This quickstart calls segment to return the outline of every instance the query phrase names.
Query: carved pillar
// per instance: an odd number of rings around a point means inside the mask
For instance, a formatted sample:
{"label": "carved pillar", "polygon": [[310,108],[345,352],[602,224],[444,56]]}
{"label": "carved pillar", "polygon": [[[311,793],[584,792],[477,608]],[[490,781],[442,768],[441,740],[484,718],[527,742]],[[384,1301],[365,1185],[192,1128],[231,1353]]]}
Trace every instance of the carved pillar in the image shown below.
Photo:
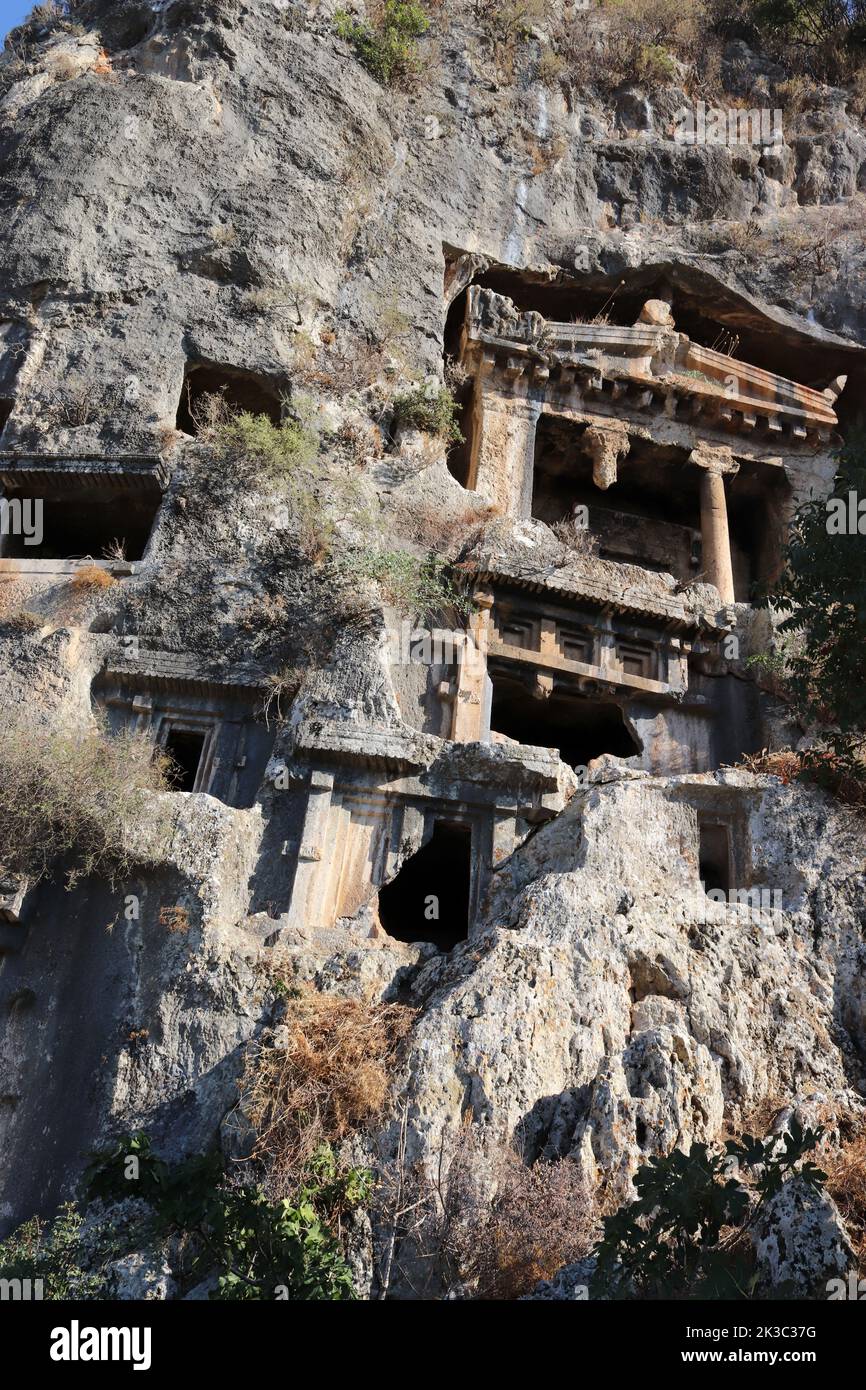
{"label": "carved pillar", "polygon": [[479,742],[485,734],[484,725],[485,693],[487,681],[487,658],[493,594],[486,590],[477,590],[473,598],[477,608],[471,620],[467,640],[462,649],[458,671],[451,737],[455,742]]}
{"label": "carved pillar", "polygon": [[484,386],[481,390],[470,475],[470,487],[490,497],[502,514],[515,518],[529,517],[531,512],[536,428],[541,405],[520,395],[508,395]]}
{"label": "carved pillar", "polygon": [[617,652],[616,638],[610,613],[607,609],[603,609],[598,618],[593,656],[593,663],[614,678],[619,674],[619,662]]}
{"label": "carved pillar", "polygon": [[701,469],[700,496],[703,566],[706,579],[718,589],[722,603],[727,605],[735,602],[728,518],[724,479],[726,475],[734,475],[739,467],[732,459],[729,449],[699,449],[693,451],[689,459]]}
{"label": "carved pillar", "polygon": [[[548,617],[542,617],[540,625],[540,651],[542,655],[560,656],[561,652],[559,647],[556,621]],[[552,694],[554,686],[554,678],[552,674],[540,671],[536,673],[534,693],[537,698],[546,699]]]}
{"label": "carved pillar", "polygon": [[626,427],[616,422],[605,428],[591,426],[584,432],[583,439],[593,463],[593,480],[596,486],[605,490],[617,481],[618,460],[629,453],[630,443]]}
{"label": "carved pillar", "polygon": [[[311,774],[308,796],[300,842],[295,849],[297,860],[289,914],[289,925],[318,924],[319,914],[328,909],[326,877],[333,865],[323,864],[323,852],[329,841],[329,823],[335,779],[332,774],[314,770]],[[284,853],[293,848],[289,842]]]}

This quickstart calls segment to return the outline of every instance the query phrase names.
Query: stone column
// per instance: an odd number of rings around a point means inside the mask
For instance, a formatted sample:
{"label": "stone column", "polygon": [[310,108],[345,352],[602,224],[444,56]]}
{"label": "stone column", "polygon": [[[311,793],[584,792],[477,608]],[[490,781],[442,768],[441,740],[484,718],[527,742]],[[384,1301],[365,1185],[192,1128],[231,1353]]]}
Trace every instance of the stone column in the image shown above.
{"label": "stone column", "polygon": [[718,589],[722,603],[727,605],[735,602],[725,484],[725,476],[735,474],[739,465],[733,462],[729,449],[696,449],[689,458],[701,468],[700,498],[703,562],[705,578]]}
{"label": "stone column", "polygon": [[701,516],[703,563],[707,580],[717,588],[723,604],[734,603],[734,590],[724,477],[721,471],[706,468],[701,475]]}
{"label": "stone column", "polygon": [[477,609],[471,620],[466,642],[462,649],[458,671],[451,737],[455,742],[479,742],[483,735],[484,696],[487,677],[487,656],[493,594],[486,590],[477,590],[473,596]]}
{"label": "stone column", "polygon": [[472,462],[470,468],[470,487],[488,496],[502,514],[514,518],[528,518],[531,514],[536,427],[541,404],[527,399],[525,394],[517,394],[521,383],[518,377],[513,395],[502,392],[494,385],[480,381]]}
{"label": "stone column", "polygon": [[323,852],[327,846],[333,851],[333,845],[329,845],[329,823],[334,787],[334,776],[314,769],[311,774],[306,808],[300,842],[294,847],[290,841],[284,848],[284,853],[294,850],[296,855],[296,867],[289,910],[289,926],[319,925],[318,914],[326,907],[327,889],[326,877],[333,865],[323,865]]}

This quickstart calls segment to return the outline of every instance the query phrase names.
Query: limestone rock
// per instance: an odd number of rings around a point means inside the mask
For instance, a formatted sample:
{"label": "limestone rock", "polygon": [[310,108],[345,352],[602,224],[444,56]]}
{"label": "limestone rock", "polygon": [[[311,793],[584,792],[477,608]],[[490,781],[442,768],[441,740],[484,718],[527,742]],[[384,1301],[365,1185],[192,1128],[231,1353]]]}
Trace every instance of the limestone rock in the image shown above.
{"label": "limestone rock", "polygon": [[761,1214],[753,1234],[758,1271],[765,1289],[786,1287],[794,1298],[826,1298],[828,1282],[832,1279],[844,1278],[857,1269],[857,1260],[836,1204],[826,1193],[816,1193],[799,1179],[794,1178],[787,1181]]}

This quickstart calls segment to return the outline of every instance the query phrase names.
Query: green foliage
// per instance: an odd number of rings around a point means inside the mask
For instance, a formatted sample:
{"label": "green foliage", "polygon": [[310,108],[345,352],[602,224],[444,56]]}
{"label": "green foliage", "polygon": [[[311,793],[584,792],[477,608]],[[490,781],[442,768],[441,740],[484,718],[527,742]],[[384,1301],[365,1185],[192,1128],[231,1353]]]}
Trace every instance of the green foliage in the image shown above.
{"label": "green foliage", "polygon": [[[738,24],[734,32],[744,35],[753,47],[759,48],[768,56],[783,62],[788,71],[818,82],[846,83],[856,79],[862,67],[866,42],[866,0],[738,0],[735,8]],[[730,4],[715,0],[718,32],[728,32],[724,18],[730,14]]]}
{"label": "green foliage", "polygon": [[[328,478],[319,460],[319,438],[309,419],[309,409],[305,401],[295,402],[294,417],[286,414],[276,426],[266,415],[235,411],[219,393],[207,393],[196,406],[195,419],[200,440],[206,445],[212,468],[199,480],[206,491],[214,491],[223,503],[226,493],[241,486],[272,489],[286,502],[301,553],[312,563],[322,562],[333,543],[334,527],[325,503]],[[341,504],[351,508],[357,505],[349,487],[342,485]]]}
{"label": "green foliage", "polygon": [[665,46],[658,44],[651,44],[643,47],[640,51],[638,65],[638,75],[641,79],[650,83],[672,80],[676,75],[677,71],[676,60],[669,50]]}
{"label": "green foliage", "polygon": [[43,1300],[88,1300],[100,1297],[102,1282],[100,1276],[82,1269],[81,1228],[83,1219],[73,1203],[63,1204],[52,1224],[34,1217],[21,1225],[0,1245],[0,1279],[41,1280]]}
{"label": "green foliage", "polygon": [[275,481],[290,481],[300,469],[309,468],[318,452],[318,440],[313,430],[303,422],[285,418],[276,426],[266,415],[241,412],[231,416],[216,426],[213,441],[226,461],[253,468],[255,472]]}
{"label": "green foliage", "polygon": [[[803,1128],[794,1120],[781,1142],[775,1136],[765,1142],[747,1135],[742,1141],[727,1141],[724,1152],[712,1153],[706,1144],[694,1144],[688,1156],[680,1150],[650,1160],[634,1177],[639,1197],[604,1220],[604,1235],[596,1250],[597,1263],[592,1290],[594,1296],[616,1297],[732,1299],[754,1296],[756,1284],[751,1245],[746,1238],[736,1241],[723,1239],[723,1231],[731,1227],[745,1233],[791,1175],[819,1190],[826,1175],[804,1156],[818,1144],[823,1131]],[[752,1175],[748,1187],[742,1179],[744,1169]]]}
{"label": "green foliage", "polygon": [[862,43],[866,8],[862,0],[757,0],[752,7],[751,16],[758,29],[780,34],[793,42],[808,45],[818,45],[836,36]]}
{"label": "green foliage", "polygon": [[380,586],[385,601],[407,616],[421,620],[427,620],[449,611],[463,617],[468,616],[472,602],[456,588],[445,561],[432,551],[422,558],[405,550],[383,550],[370,548],[354,553],[343,562],[345,576],[376,580]]}
{"label": "green foliage", "polygon": [[419,71],[418,39],[429,29],[429,20],[422,6],[411,0],[386,0],[379,19],[371,24],[356,21],[344,11],[337,11],[334,17],[335,32],[352,44],[359,60],[378,81],[389,86],[406,85]]}
{"label": "green foliage", "polygon": [[448,387],[421,385],[397,396],[394,401],[394,425],[413,427],[439,437],[448,443],[460,443],[463,439],[457,421],[457,404]]}
{"label": "green foliage", "polygon": [[[306,1180],[291,1198],[271,1202],[258,1185],[226,1182],[221,1158],[213,1153],[170,1165],[154,1154],[146,1134],[124,1135],[111,1150],[96,1157],[85,1178],[88,1197],[113,1201],[134,1195],[148,1201],[153,1209],[152,1239],[183,1235],[196,1251],[190,1277],[201,1278],[214,1271],[219,1279],[213,1297],[224,1300],[261,1300],[275,1297],[280,1289],[291,1299],[340,1301],[355,1298],[351,1278],[341,1247],[328,1222],[369,1200],[371,1175],[361,1169],[339,1169],[331,1149],[324,1147],[313,1156]],[[130,1159],[134,1159],[134,1177],[130,1177]]]}
{"label": "green foliage", "polygon": [[202,1214],[201,1229],[220,1270],[215,1297],[222,1300],[259,1300],[275,1297],[280,1290],[291,1300],[322,1301],[346,1301],[355,1298],[350,1272],[338,1241],[323,1223],[306,1191],[295,1198],[270,1203],[258,1187],[244,1186],[219,1191]]}
{"label": "green foliage", "polygon": [[24,711],[8,713],[0,726],[0,873],[22,875],[34,881],[51,874],[62,859],[68,886],[84,875],[99,874],[113,881],[128,876],[138,864],[152,862],[158,856],[170,822],[170,807],[157,808],[145,793],[167,790],[166,759],[158,757],[151,741],[130,731],[111,736],[100,728],[50,729]]}
{"label": "green foliage", "polygon": [[862,769],[861,756],[866,721],[866,537],[861,534],[836,534],[832,528],[833,503],[847,513],[849,493],[866,500],[866,441],[862,437],[850,443],[841,454],[831,502],[811,499],[797,510],[790,529],[783,572],[766,597],[771,608],[781,615],[780,632],[796,637],[797,652],[787,658],[787,686],[803,717],[830,726],[825,737],[835,756],[847,764],[852,774]]}
{"label": "green foliage", "polygon": [[607,20],[602,50],[593,55],[586,74],[588,80],[609,88],[624,82],[639,81],[651,87],[668,83],[677,76],[676,58],[682,61],[689,67],[700,66],[707,46],[707,24],[703,5],[692,0],[612,0],[600,0]]}

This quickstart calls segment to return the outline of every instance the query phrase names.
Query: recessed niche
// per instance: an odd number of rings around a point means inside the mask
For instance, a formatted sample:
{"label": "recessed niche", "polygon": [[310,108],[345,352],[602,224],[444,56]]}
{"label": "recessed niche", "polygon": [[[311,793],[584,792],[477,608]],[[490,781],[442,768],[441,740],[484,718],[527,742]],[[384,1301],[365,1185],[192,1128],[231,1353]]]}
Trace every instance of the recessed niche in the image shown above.
{"label": "recessed niche", "polygon": [[160,496],[128,492],[116,492],[109,495],[71,485],[35,489],[22,484],[19,488],[6,488],[4,495],[10,516],[20,515],[25,526],[6,524],[8,533],[0,538],[1,558],[60,560],[88,558],[138,560],[144,555],[160,505]]}
{"label": "recessed niche", "polygon": [[172,791],[192,792],[197,789],[197,783],[206,741],[206,732],[169,725],[165,737],[163,747],[170,760],[167,775]]}
{"label": "recessed niche", "polygon": [[272,382],[255,374],[221,366],[199,365],[188,367],[185,377],[177,412],[176,423],[178,430],[194,436],[199,434],[206,405],[205,396],[218,395],[234,411],[266,416],[275,425],[280,423],[282,411],[279,392]]}
{"label": "recessed niche", "polygon": [[732,876],[731,861],[730,830],[726,824],[705,820],[699,816],[698,826],[699,838],[699,877],[706,892],[721,891],[727,894],[731,891]]}
{"label": "recessed niche", "polygon": [[573,767],[586,766],[593,759],[606,753],[625,759],[641,753],[641,746],[627,724],[621,708],[617,703],[588,697],[561,688],[555,690],[546,698],[538,698],[524,681],[499,672],[492,672],[491,730],[526,745],[558,749],[563,760]]}

